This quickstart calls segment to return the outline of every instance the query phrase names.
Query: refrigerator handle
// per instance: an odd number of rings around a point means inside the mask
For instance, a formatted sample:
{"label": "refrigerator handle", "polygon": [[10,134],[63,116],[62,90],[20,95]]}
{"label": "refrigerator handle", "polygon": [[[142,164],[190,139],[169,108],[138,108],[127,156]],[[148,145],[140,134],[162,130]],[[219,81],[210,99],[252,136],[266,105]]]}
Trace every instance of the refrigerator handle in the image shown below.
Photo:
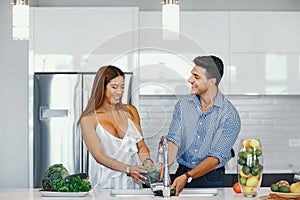
{"label": "refrigerator handle", "polygon": [[50,118],[59,117],[69,117],[70,111],[69,109],[50,109],[47,107],[40,107],[40,120],[46,120]]}

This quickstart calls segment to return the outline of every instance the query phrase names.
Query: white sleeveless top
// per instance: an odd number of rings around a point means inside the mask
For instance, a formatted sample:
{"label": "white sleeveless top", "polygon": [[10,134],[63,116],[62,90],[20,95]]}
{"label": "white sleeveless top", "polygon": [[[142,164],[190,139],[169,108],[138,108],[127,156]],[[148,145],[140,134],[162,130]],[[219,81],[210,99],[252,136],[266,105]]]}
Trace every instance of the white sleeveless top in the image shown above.
{"label": "white sleeveless top", "polygon": [[[102,125],[98,122],[96,129],[96,132],[103,148],[104,153],[109,156],[119,161],[129,165],[141,165],[140,160],[137,153],[138,151],[137,147],[137,143],[143,139],[132,120],[128,118],[128,128],[123,139],[118,138],[112,135],[102,127]],[[141,185],[135,183],[131,177],[128,177],[126,173],[112,170],[96,162],[94,158],[90,155],[89,171],[90,181],[93,188],[112,189],[136,189],[141,188]]]}

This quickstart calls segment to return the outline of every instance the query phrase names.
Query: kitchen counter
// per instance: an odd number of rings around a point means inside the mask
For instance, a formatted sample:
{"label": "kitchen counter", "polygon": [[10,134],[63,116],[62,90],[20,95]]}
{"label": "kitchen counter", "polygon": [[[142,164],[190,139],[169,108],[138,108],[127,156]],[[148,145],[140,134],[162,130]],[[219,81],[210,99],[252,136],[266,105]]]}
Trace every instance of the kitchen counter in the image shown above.
{"label": "kitchen counter", "polygon": [[[113,200],[122,200],[133,199],[137,200],[158,199],[164,199],[161,197],[140,196],[120,197],[113,197],[109,194],[111,190],[95,189],[91,190],[86,196],[82,197],[43,197],[38,189],[0,189],[0,199],[3,200],[58,200],[75,199],[94,200],[98,199]],[[247,200],[245,199],[254,200],[259,200],[263,196],[268,196],[270,189],[266,187],[267,188],[261,188],[258,193],[257,197],[253,198],[247,198],[240,194],[235,194],[232,189],[233,188],[222,188],[218,189],[218,195],[211,197],[199,197],[185,196],[171,197],[171,199],[190,200],[195,199],[199,200],[203,199],[220,200]],[[150,190],[146,188],[142,190]]]}

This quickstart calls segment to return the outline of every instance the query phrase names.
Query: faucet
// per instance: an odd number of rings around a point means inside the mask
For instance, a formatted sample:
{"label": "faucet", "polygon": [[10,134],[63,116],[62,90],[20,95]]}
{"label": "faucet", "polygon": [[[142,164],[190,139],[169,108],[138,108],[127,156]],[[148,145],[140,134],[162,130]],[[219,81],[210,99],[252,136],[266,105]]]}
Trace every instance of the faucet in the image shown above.
{"label": "faucet", "polygon": [[159,143],[158,154],[158,162],[161,164],[163,164],[163,184],[163,190],[162,188],[163,193],[163,197],[170,197],[170,189],[169,182],[170,184],[169,175],[168,157],[168,143],[166,138],[164,137],[166,136],[162,136]]}

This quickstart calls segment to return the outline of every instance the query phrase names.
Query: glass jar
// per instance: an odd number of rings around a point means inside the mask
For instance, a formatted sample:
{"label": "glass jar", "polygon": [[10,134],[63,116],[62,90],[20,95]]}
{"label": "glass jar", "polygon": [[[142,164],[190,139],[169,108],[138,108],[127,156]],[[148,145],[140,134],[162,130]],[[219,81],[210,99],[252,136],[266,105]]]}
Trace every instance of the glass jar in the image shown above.
{"label": "glass jar", "polygon": [[238,154],[237,161],[237,169],[238,179],[240,186],[242,192],[245,197],[255,197],[257,194],[257,192],[260,187],[262,179],[263,165],[263,160],[262,147],[261,143],[259,139],[242,139],[241,141],[240,150]]}

